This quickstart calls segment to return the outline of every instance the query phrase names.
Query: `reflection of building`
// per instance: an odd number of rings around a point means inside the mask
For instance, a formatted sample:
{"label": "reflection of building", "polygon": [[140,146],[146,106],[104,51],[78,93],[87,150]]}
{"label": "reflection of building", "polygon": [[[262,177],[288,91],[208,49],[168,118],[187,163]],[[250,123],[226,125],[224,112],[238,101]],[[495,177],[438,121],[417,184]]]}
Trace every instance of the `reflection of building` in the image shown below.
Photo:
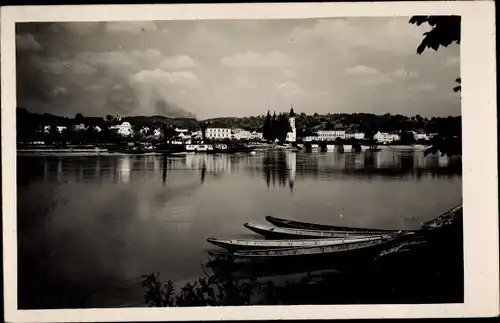
{"label": "reflection of building", "polygon": [[224,171],[229,169],[231,165],[231,160],[228,155],[215,156],[208,154],[187,154],[185,160],[187,169],[201,169],[205,168],[205,170],[211,173],[215,173]]}
{"label": "reflection of building", "polygon": [[361,157],[363,157],[362,154],[351,154],[347,155],[344,155],[345,161],[345,169],[360,169],[364,168],[364,158]]}
{"label": "reflection of building", "polygon": [[[60,182],[62,181],[63,171],[62,163],[62,159],[63,158],[59,157],[57,163],[57,181]],[[80,171],[81,173],[81,168]]]}
{"label": "reflection of building", "polygon": [[289,170],[289,185],[291,190],[293,190],[295,182],[296,174],[296,153],[289,153],[287,157],[287,166]]}
{"label": "reflection of building", "polygon": [[121,183],[129,183],[130,179],[131,165],[131,161],[130,156],[126,155],[121,157],[119,160],[118,177]]}
{"label": "reflection of building", "polygon": [[439,167],[444,167],[448,166],[449,158],[449,157],[445,155],[443,156],[439,155],[438,158],[438,163]]}

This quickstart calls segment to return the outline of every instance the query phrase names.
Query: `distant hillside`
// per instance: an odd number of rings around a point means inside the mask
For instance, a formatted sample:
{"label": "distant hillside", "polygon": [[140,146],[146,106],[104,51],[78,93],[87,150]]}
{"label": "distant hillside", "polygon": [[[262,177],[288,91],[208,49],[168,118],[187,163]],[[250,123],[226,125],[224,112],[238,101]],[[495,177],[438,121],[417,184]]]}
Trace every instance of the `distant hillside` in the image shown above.
{"label": "distant hillside", "polygon": [[46,113],[42,114],[36,113],[31,113],[24,108],[18,107],[17,110],[17,128],[40,128],[46,125],[72,126],[78,124],[83,123],[87,125],[97,125],[102,127],[107,125],[120,123],[124,121],[130,122],[134,128],[139,128],[143,126],[164,125],[183,128],[187,128],[191,130],[196,130],[199,126],[199,122],[193,118],[172,118],[158,115],[154,116],[141,116],[123,117],[121,121],[107,121],[105,117],[94,117],[76,116],[72,118],[53,115]]}

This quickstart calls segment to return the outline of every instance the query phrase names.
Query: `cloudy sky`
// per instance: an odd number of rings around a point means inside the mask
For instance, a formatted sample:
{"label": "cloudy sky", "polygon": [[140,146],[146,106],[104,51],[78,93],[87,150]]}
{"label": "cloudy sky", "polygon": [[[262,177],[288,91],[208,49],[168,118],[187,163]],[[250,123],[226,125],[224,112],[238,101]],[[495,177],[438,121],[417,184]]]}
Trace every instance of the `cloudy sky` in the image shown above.
{"label": "cloudy sky", "polygon": [[460,95],[453,92],[454,81],[460,74],[458,45],[417,55],[416,50],[428,26],[409,25],[407,17],[392,18],[355,18],[260,20],[52,23],[29,23],[16,25],[18,105],[31,111],[73,116],[79,112],[87,116],[119,115],[163,115],[180,116],[192,114],[200,118],[227,116],[246,116],[264,114],[268,110],[287,111],[292,103],[296,112],[317,113],[361,112],[432,116],[460,115]]}

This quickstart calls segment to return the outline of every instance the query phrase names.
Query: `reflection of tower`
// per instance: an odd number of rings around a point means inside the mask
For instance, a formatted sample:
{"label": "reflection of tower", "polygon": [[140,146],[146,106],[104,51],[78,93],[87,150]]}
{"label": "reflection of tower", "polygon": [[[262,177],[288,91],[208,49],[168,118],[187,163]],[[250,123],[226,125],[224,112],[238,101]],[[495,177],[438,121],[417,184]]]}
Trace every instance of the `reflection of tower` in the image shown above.
{"label": "reflection of tower", "polygon": [[50,179],[50,165],[48,159],[44,159],[44,180],[46,184]]}
{"label": "reflection of tower", "polygon": [[84,168],[83,161],[80,161],[78,164],[79,173],[79,177],[78,179],[79,181],[83,181],[84,175]]}
{"label": "reflection of tower", "polygon": [[290,190],[293,191],[296,174],[296,154],[294,153],[289,153],[288,157],[289,177],[289,182]]}
{"label": "reflection of tower", "polygon": [[167,156],[165,155],[163,156],[162,167],[162,182],[164,186],[166,184],[167,172]]}
{"label": "reflection of tower", "polygon": [[96,159],[95,171],[95,175],[93,175],[97,178],[99,178],[100,172],[100,160],[99,155]]}
{"label": "reflection of tower", "polygon": [[205,160],[204,159],[201,171],[201,183],[204,183],[206,175],[207,168]]}
{"label": "reflection of tower", "polygon": [[62,158],[60,157],[58,158],[57,171],[57,181],[59,181],[59,183],[62,179]]}
{"label": "reflection of tower", "polygon": [[158,171],[160,168],[160,159],[158,158],[154,158],[153,161],[153,167],[154,173],[158,172]]}

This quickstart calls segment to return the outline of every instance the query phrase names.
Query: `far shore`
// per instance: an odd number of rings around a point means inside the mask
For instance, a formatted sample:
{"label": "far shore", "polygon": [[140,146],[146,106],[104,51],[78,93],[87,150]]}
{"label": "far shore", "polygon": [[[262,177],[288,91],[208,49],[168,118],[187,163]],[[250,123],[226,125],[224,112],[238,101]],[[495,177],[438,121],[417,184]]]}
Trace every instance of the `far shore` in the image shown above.
{"label": "far shore", "polygon": [[[85,145],[77,146],[62,148],[51,147],[43,146],[39,147],[33,146],[28,146],[20,148],[16,150],[18,154],[28,154],[33,155],[49,153],[64,154],[98,154],[109,153],[107,147],[101,147]],[[428,145],[417,144],[413,145],[402,145],[398,144],[390,145],[384,145],[382,144],[377,147],[384,149],[405,150],[424,150],[430,146]],[[274,150],[276,149],[272,144],[267,147],[257,147],[259,151]],[[350,152],[352,145],[344,145],[343,146],[346,152]],[[370,147],[366,145],[361,145],[362,150],[368,149]],[[160,154],[163,152],[160,150],[157,151],[153,150],[149,153],[156,153]],[[332,143],[327,146],[334,146]],[[334,151],[329,149],[329,152]]]}

